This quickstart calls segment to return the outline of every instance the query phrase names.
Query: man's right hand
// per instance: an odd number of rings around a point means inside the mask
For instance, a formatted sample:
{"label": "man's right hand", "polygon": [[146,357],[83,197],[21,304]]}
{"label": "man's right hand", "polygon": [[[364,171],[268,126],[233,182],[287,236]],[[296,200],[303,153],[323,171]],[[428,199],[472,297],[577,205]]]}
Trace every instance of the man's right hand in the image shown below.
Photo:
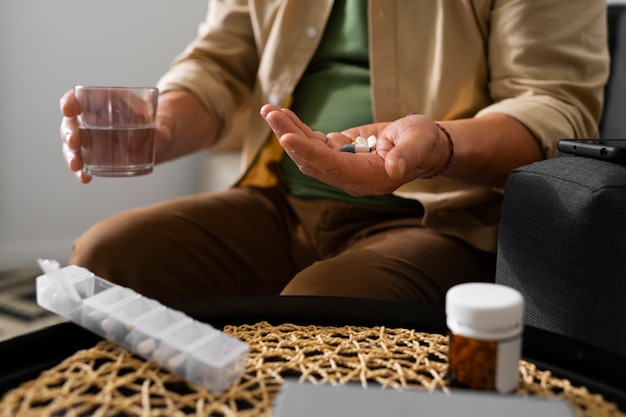
{"label": "man's right hand", "polygon": [[[219,127],[210,117],[200,102],[190,93],[184,90],[171,90],[160,95],[157,109],[155,145],[155,159],[156,163],[172,160],[209,147],[215,140]],[[79,182],[87,184],[93,178],[83,171],[83,160],[81,154],[81,141],[78,129],[78,121],[77,117],[80,113],[80,105],[72,89],[64,94],[60,101],[60,108],[63,118],[61,124],[60,131],[63,147],[63,155],[69,168],[75,175]]]}
{"label": "man's right hand", "polygon": [[62,147],[63,155],[69,168],[75,175],[79,182],[86,183],[90,182],[92,177],[83,171],[83,162],[81,154],[81,147],[77,116],[80,112],[79,106],[73,91],[71,90],[64,94],[60,101],[60,109],[63,116],[60,128],[60,133],[62,141]]}

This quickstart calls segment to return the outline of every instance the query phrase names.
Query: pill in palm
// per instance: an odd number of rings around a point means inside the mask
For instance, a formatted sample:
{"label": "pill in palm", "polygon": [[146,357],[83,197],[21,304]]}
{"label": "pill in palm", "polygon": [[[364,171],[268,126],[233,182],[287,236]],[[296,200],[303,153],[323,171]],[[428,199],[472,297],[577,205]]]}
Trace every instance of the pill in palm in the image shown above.
{"label": "pill in palm", "polygon": [[372,135],[370,135],[367,139],[366,141],[368,146],[370,149],[371,150],[375,150],[376,148],[377,140],[376,136]]}
{"label": "pill in palm", "polygon": [[342,152],[359,153],[363,153],[370,152],[370,148],[365,144],[358,144],[353,143],[349,144],[346,144],[342,146]]}
{"label": "pill in palm", "polygon": [[376,149],[376,145],[377,139],[375,135],[370,135],[366,140],[363,136],[358,136],[352,143],[343,145],[341,151],[345,152],[356,153],[366,153]]}

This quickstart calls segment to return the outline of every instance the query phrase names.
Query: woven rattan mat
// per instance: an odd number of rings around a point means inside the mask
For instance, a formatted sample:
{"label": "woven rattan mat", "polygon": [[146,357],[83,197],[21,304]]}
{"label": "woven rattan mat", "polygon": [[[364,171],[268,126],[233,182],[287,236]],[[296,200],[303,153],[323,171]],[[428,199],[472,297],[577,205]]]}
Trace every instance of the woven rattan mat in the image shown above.
{"label": "woven rattan mat", "polygon": [[[360,382],[363,386],[378,384],[388,388],[417,389],[446,389],[444,377],[447,367],[447,336],[396,328],[347,326],[343,327],[284,325],[273,326],[263,321],[253,325],[227,326],[223,332],[239,337],[250,345],[245,374],[240,381],[223,393],[213,394],[134,356],[124,349],[107,341],[100,342],[92,348],[80,351],[38,377],[7,393],[0,402],[0,416],[128,416],[270,416],[273,399],[287,377],[315,383],[343,384],[349,382]],[[571,403],[579,416],[625,416],[611,403],[581,387],[572,386],[568,380],[555,378],[547,371],[538,370],[532,363],[520,361],[520,382],[518,394],[565,398]]]}

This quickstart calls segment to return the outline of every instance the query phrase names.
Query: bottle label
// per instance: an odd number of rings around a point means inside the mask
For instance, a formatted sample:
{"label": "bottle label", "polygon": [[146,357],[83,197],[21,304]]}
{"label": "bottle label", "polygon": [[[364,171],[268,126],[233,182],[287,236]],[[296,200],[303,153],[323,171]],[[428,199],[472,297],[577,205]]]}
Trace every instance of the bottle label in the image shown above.
{"label": "bottle label", "polygon": [[510,392],[516,389],[518,385],[518,374],[519,360],[521,353],[521,338],[518,337],[510,340],[498,342],[495,388],[500,392]]}

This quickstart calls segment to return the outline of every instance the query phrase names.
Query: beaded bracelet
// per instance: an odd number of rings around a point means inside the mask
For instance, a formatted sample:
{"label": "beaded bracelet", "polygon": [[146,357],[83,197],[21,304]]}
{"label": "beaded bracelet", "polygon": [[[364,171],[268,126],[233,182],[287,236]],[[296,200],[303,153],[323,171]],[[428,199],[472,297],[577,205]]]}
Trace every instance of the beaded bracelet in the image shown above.
{"label": "beaded bracelet", "polygon": [[[449,146],[450,152],[449,156],[446,162],[443,167],[433,174],[422,178],[425,179],[431,179],[440,175],[444,173],[449,167],[452,161],[454,154],[454,144],[450,134],[443,126],[436,122],[435,123],[436,127],[443,132],[447,138]],[[406,115],[409,116],[415,115],[418,113],[411,112]]]}
{"label": "beaded bracelet", "polygon": [[454,154],[454,144],[450,134],[443,126],[435,122],[436,127],[443,132],[447,138],[450,152],[449,156],[445,164],[438,171],[431,175],[422,178],[426,179],[430,179],[440,175],[444,173],[449,167],[452,161]]}

